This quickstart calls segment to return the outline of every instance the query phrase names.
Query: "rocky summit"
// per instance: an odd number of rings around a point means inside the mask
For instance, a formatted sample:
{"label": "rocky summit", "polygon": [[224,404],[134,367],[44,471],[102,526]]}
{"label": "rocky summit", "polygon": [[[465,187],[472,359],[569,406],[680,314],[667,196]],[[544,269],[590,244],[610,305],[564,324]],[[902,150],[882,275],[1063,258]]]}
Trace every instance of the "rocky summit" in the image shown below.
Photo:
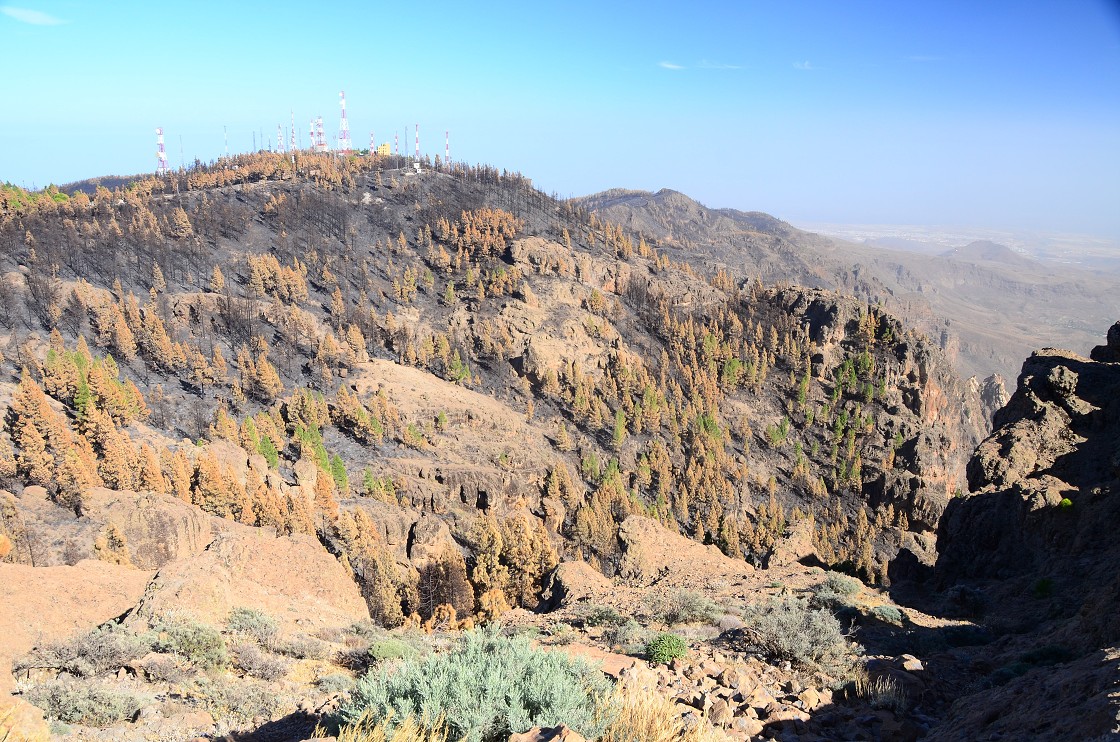
{"label": "rocky summit", "polygon": [[[678,193],[610,192],[581,202],[545,195],[521,175],[486,167],[404,167],[396,157],[344,157],[306,152],[290,157],[259,153],[107,188],[95,182],[35,193],[5,185],[0,208],[0,740],[180,740],[722,740],[1097,739],[1117,730],[1116,485],[1120,469],[1120,323],[1088,357],[1046,348],[1027,358],[1010,399],[999,379],[961,379],[948,342],[932,339],[877,278],[819,281],[823,264],[795,250],[807,237],[767,214],[706,211]],[[738,260],[707,259],[688,233],[747,240]]]}

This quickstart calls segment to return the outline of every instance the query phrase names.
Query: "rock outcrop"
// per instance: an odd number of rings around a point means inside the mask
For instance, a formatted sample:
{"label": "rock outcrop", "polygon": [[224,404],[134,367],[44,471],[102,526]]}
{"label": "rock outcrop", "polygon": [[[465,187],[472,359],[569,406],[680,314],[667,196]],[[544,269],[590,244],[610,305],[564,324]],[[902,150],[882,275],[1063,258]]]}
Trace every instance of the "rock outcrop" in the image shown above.
{"label": "rock outcrop", "polygon": [[235,607],[253,607],[276,618],[283,630],[309,632],[319,628],[344,626],[369,617],[368,610],[357,585],[342,565],[308,536],[276,537],[263,530],[244,527],[232,527],[218,535],[205,552],[191,558],[170,563],[158,572],[126,623],[148,622],[172,611],[187,611],[206,623],[221,624]]}
{"label": "rock outcrop", "polygon": [[655,583],[665,587],[692,587],[701,582],[741,577],[744,573],[753,572],[753,567],[745,562],[727,557],[714,546],[706,546],[669,531],[656,521],[642,516],[629,516],[619,527],[618,537],[622,547],[622,557],[619,569],[619,577],[628,584],[634,586],[647,586]]}
{"label": "rock outcrop", "polygon": [[1120,727],[1115,695],[1120,638],[1116,596],[1120,594],[1120,548],[1115,536],[1120,517],[1120,362],[1120,323],[1109,331],[1109,344],[1094,349],[1092,359],[1053,349],[1038,351],[1025,362],[1013,397],[995,417],[996,430],[978,447],[968,466],[970,493],[950,503],[939,526],[936,586],[944,595],[963,598],[957,604],[1004,637],[970,658],[973,668],[989,668],[989,675],[975,686],[983,689],[960,698],[928,739],[1101,739]]}
{"label": "rock outcrop", "polygon": [[9,670],[13,659],[28,651],[41,641],[60,639],[91,629],[102,623],[118,617],[131,608],[143,594],[152,573],[98,561],[89,560],[70,566],[32,567],[20,564],[0,563],[0,648],[0,694],[7,691],[12,680]]}
{"label": "rock outcrop", "polygon": [[[1065,351],[1048,349],[1037,352],[1025,362],[1017,389],[1007,406],[995,415],[996,430],[977,449],[967,468],[971,495],[955,500],[943,516],[938,533],[938,574],[943,583],[966,578],[1005,578],[1053,571],[1094,554],[1101,557],[1114,551],[1112,534],[1119,511],[1116,494],[1120,460],[1120,365],[1090,360]],[[1085,574],[1080,568],[1062,578]]]}
{"label": "rock outcrop", "polygon": [[212,540],[212,517],[197,508],[170,495],[111,490],[100,487],[90,488],[83,495],[82,515],[78,517],[50,500],[42,487],[27,487],[17,496],[0,491],[0,532],[7,530],[12,534],[13,552],[11,561],[38,567],[71,565],[86,559],[104,558],[96,545],[112,528],[123,541],[115,558],[126,561],[139,569],[154,570],[169,562],[200,553]]}

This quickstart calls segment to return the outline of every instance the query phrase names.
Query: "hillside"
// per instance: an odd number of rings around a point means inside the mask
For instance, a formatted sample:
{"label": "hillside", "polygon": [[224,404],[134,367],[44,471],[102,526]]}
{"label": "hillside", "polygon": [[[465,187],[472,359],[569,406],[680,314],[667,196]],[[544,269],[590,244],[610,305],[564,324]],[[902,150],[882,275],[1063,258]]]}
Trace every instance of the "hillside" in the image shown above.
{"label": "hillside", "polygon": [[[535,191],[523,177],[489,168],[405,171],[398,162],[301,154],[295,162],[263,153],[117,189],[33,199],[10,190],[0,202],[1,297],[0,576],[14,628],[42,613],[43,634],[7,631],[0,658],[18,669],[10,685],[64,723],[56,698],[103,687],[171,699],[130,726],[80,721],[82,739],[142,738],[163,723],[192,737],[275,726],[276,739],[301,739],[319,721],[350,708],[354,677],[410,652],[441,656],[461,630],[500,619],[515,631],[529,626],[594,652],[642,654],[653,627],[684,625],[694,663],[666,665],[653,690],[677,700],[667,714],[720,728],[734,739],[832,723],[826,738],[848,739],[869,707],[882,708],[877,735],[931,727],[925,715],[947,701],[940,691],[923,702],[905,689],[909,625],[932,631],[960,622],[892,605],[889,592],[934,570],[942,514],[965,485],[965,464],[992,417],[978,385],[959,381],[941,349],[878,305],[828,289],[776,285],[696,259],[702,255]],[[750,225],[759,251],[777,264],[794,249],[791,228],[767,216],[697,212],[696,219]],[[744,622],[803,621],[811,651],[763,643]],[[62,607],[43,602],[43,594],[79,595],[87,584],[102,597]],[[841,631],[859,624],[867,658]],[[717,714],[712,682],[727,691]]]}
{"label": "hillside", "polygon": [[581,199],[581,203],[604,218],[657,238],[707,263],[759,275],[765,282],[782,281],[834,289],[880,303],[889,311],[938,341],[962,377],[1014,379],[1021,359],[1037,347],[1090,347],[1113,321],[1109,307],[1119,284],[1114,275],[1030,260],[1001,245],[980,241],[936,255],[916,253],[905,244],[891,250],[889,240],[876,247],[831,239],[797,229],[766,214],[707,208],[676,192],[664,190],[655,193],[615,190]]}

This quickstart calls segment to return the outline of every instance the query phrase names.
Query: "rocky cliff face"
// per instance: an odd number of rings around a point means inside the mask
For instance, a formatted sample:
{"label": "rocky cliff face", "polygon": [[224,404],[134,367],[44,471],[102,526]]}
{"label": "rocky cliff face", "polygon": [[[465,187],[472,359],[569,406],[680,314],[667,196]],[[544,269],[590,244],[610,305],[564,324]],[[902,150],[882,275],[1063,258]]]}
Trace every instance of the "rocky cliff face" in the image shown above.
{"label": "rocky cliff face", "polygon": [[[970,495],[952,502],[939,526],[939,577],[946,582],[967,578],[1001,578],[1055,572],[1085,559],[1091,553],[1111,549],[1110,530],[1115,527],[1117,510],[1116,493],[1120,463],[1120,366],[1114,361],[1090,360],[1066,351],[1047,349],[1035,353],[1025,362],[1018,387],[1008,404],[995,415],[996,430],[978,447],[967,468]],[[1120,345],[1119,324],[1110,331],[1110,344],[1093,349],[1093,358],[1115,358]]]}
{"label": "rocky cliff face", "polygon": [[936,585],[943,595],[962,597],[964,606],[999,639],[970,655],[971,671],[987,675],[972,685],[981,691],[957,699],[949,718],[930,739],[999,738],[1100,739],[1119,728],[1115,696],[1120,619],[1115,601],[1120,593],[1120,552],[1115,535],[1120,516],[1120,322],[1109,331],[1107,344],[1094,348],[1089,359],[1062,350],[1039,350],[1025,362],[1014,395],[995,418],[996,430],[978,447],[968,466],[969,494],[951,501],[939,525]]}

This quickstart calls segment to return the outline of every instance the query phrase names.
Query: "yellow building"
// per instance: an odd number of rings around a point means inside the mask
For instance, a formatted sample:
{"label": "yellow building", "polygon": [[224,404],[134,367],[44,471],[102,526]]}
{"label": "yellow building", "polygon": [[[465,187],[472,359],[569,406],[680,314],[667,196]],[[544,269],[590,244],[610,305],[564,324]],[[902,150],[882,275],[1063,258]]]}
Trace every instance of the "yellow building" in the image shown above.
{"label": "yellow building", "polygon": [[389,156],[391,153],[390,149],[390,145],[387,141],[377,146],[376,150],[376,154],[380,156]]}

